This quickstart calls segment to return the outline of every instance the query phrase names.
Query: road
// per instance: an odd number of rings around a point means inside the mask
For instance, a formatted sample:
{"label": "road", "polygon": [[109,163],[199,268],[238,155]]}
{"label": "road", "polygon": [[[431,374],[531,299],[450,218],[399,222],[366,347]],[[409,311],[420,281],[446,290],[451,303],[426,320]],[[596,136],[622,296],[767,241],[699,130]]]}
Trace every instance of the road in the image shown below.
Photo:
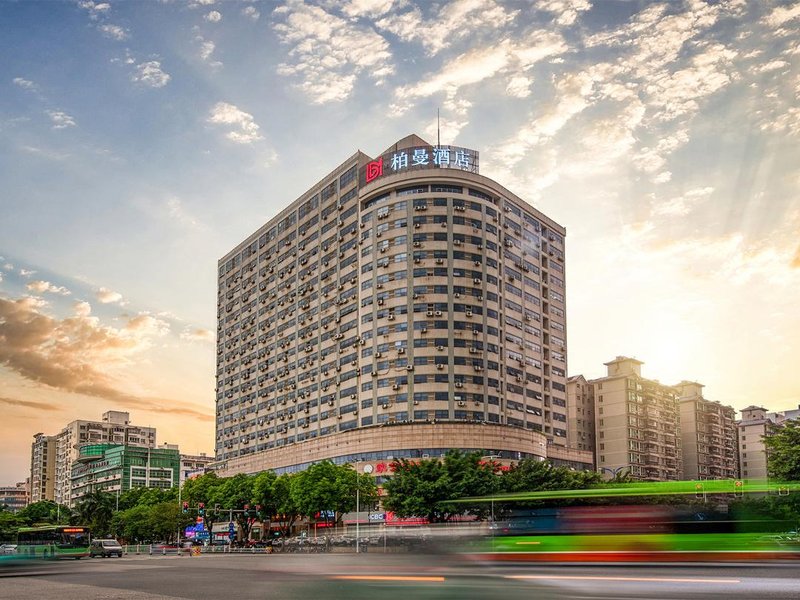
{"label": "road", "polygon": [[579,565],[542,566],[486,565],[464,562],[454,556],[377,554],[313,554],[309,555],[209,555],[194,557],[127,556],[121,559],[89,559],[31,564],[17,568],[5,566],[0,570],[0,597],[16,600],[39,600],[43,598],[65,600],[208,600],[226,598],[233,600],[265,599],[276,600],[303,599],[390,600],[447,599],[586,599],[675,600],[715,598],[735,599],[800,599],[799,565],[714,565],[680,566],[636,565],[593,566]]}

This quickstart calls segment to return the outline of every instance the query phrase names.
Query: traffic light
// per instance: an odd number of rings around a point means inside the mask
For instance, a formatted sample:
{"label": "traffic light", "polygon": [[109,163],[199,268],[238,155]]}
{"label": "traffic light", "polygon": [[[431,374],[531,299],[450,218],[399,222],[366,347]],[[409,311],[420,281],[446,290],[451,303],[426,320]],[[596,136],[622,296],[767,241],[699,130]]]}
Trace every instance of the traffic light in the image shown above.
{"label": "traffic light", "polygon": [[214,514],[217,515],[219,514],[220,510],[220,505],[219,503],[215,503],[214,508]]}
{"label": "traffic light", "polygon": [[203,502],[199,502],[201,503],[198,503],[198,515],[202,517],[203,516],[205,515],[205,505]]}
{"label": "traffic light", "polygon": [[739,480],[735,480],[737,481],[734,481],[734,496],[739,498],[743,497],[743,481]]}
{"label": "traffic light", "polygon": [[260,516],[260,514],[262,507],[261,505],[256,505],[255,510],[255,515],[256,517]]}
{"label": "traffic light", "polygon": [[697,483],[695,486],[695,494],[696,498],[700,499],[704,498],[704,488],[702,483]]}
{"label": "traffic light", "polygon": [[189,503],[185,501],[182,504],[182,512],[184,513],[188,513],[189,507]]}

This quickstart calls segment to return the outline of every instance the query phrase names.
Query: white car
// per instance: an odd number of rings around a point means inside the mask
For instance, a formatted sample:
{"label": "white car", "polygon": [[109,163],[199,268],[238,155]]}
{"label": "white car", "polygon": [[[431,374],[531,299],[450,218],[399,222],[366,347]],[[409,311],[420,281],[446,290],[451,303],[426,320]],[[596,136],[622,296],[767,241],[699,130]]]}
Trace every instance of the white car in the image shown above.
{"label": "white car", "polygon": [[17,544],[3,544],[0,548],[0,554],[6,554],[4,555],[12,554],[16,554],[17,550]]}

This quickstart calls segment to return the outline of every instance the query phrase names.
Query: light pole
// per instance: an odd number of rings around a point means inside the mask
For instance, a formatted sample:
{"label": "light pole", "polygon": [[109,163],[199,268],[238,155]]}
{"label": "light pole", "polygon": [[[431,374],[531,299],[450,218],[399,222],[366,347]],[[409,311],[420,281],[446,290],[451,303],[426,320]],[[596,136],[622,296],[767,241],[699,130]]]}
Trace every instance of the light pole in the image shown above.
{"label": "light pole", "polygon": [[[356,500],[357,504],[356,509],[356,553],[360,553],[360,480],[361,474],[359,473],[360,461],[357,461],[356,476]],[[363,469],[364,473],[368,475],[372,472],[372,464],[366,464]]]}

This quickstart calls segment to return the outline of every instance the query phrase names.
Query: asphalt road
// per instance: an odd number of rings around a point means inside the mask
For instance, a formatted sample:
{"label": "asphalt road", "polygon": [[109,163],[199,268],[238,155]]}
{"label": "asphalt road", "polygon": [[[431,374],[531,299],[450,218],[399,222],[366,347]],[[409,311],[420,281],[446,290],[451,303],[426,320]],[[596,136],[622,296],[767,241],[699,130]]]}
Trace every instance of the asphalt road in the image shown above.
{"label": "asphalt road", "polygon": [[421,600],[450,598],[462,600],[479,599],[636,599],[649,600],[719,598],[734,599],[800,599],[800,564],[671,566],[643,565],[586,566],[576,565],[543,566],[485,565],[466,562],[455,556],[372,554],[303,555],[206,555],[199,557],[127,556],[121,559],[89,559],[32,564],[16,567],[5,564],[0,570],[0,598],[18,600],[169,600],[180,599],[207,600],[223,598],[232,600],[269,599]]}

